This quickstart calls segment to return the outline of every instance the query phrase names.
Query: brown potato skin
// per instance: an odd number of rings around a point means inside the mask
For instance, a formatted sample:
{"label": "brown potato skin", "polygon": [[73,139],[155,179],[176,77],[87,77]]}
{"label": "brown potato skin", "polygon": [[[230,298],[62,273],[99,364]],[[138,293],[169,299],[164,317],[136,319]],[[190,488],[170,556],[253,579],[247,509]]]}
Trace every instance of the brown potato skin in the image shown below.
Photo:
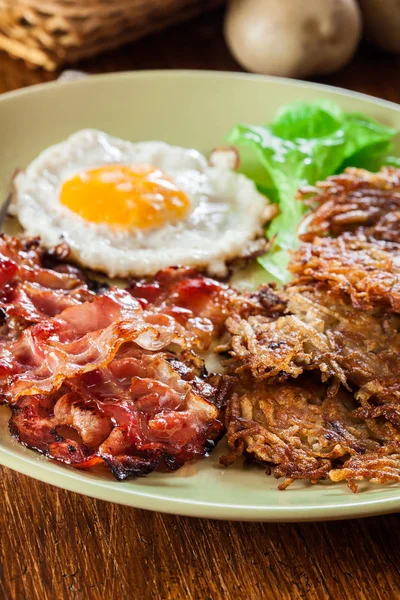
{"label": "brown potato skin", "polygon": [[304,77],[331,73],[341,68],[353,55],[361,35],[361,17],[359,8],[355,0],[307,0],[307,2],[294,2],[290,0],[232,0],[228,7],[225,22],[225,38],[232,53],[238,62],[246,69],[257,73],[289,77]]}
{"label": "brown potato skin", "polygon": [[400,4],[399,0],[359,0],[363,16],[366,38],[375,45],[389,52],[400,53]]}

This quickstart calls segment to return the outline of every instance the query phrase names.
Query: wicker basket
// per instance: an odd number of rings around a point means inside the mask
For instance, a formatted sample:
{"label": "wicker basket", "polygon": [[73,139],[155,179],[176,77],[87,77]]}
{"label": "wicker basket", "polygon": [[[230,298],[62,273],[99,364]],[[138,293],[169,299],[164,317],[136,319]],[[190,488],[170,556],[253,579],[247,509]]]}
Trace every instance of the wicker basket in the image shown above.
{"label": "wicker basket", "polygon": [[22,58],[30,64],[43,67],[48,70],[54,70],[66,63],[72,63],[139,38],[151,32],[162,29],[172,24],[189,19],[205,11],[221,5],[224,0],[0,0],[0,47],[15,57]]}

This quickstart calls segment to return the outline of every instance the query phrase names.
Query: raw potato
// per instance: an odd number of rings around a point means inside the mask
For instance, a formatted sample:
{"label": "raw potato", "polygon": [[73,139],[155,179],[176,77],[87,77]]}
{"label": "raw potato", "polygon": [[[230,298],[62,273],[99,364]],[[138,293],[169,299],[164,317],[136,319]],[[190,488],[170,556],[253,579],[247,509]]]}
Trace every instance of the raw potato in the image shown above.
{"label": "raw potato", "polygon": [[350,59],[355,50],[361,35],[361,18],[359,8],[355,0],[232,0],[226,14],[225,27],[225,37],[234,56],[245,69],[259,73],[292,77],[302,77],[330,73],[339,69]]}
{"label": "raw potato", "polygon": [[400,52],[400,0],[359,0],[359,2],[363,15],[367,39],[382,49],[393,52]]}

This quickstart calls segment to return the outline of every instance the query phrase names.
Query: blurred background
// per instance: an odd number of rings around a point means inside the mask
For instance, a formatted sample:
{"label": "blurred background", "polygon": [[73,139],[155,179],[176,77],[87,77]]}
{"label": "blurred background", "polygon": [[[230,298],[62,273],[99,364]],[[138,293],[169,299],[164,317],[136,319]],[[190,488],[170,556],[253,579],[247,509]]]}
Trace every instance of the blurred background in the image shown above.
{"label": "blurred background", "polygon": [[396,101],[398,97],[395,77],[400,65],[400,4],[393,0],[309,0],[305,3],[298,0],[139,0],[0,0],[0,92],[55,79],[66,69],[76,69],[91,73],[146,69],[206,69],[232,71],[246,71],[301,78],[339,86]]}

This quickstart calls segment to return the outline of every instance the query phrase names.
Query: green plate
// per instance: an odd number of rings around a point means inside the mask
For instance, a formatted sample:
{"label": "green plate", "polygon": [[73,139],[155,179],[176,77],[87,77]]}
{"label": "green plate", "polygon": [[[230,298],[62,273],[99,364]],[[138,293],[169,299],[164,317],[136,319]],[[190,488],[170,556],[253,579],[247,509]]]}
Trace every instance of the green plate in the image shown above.
{"label": "green plate", "polygon": [[[257,123],[268,122],[283,103],[297,99],[330,98],[335,100],[347,111],[361,111],[400,130],[400,109],[397,105],[341,90],[303,82],[238,74],[180,71],[154,71],[96,76],[75,82],[47,84],[0,96],[1,147],[0,174],[1,197],[5,198],[9,190],[10,178],[16,168],[23,167],[42,150],[82,128],[94,127],[129,140],[161,139],[174,144],[195,148],[206,153],[223,142],[224,136],[237,121]],[[298,482],[283,492],[277,490],[277,480],[264,476],[262,468],[245,469],[238,465],[225,469],[219,465],[218,458],[226,449],[223,441],[209,458],[185,467],[173,474],[155,474],[139,479],[119,483],[106,474],[82,472],[58,465],[21,446],[11,439],[7,429],[8,409],[3,407],[0,412],[0,464],[48,483],[97,498],[141,508],[184,515],[233,520],[276,521],[304,521],[346,518],[393,512],[400,509],[400,485],[385,485],[361,484],[359,494],[352,494],[344,484],[323,483],[314,485]]]}

